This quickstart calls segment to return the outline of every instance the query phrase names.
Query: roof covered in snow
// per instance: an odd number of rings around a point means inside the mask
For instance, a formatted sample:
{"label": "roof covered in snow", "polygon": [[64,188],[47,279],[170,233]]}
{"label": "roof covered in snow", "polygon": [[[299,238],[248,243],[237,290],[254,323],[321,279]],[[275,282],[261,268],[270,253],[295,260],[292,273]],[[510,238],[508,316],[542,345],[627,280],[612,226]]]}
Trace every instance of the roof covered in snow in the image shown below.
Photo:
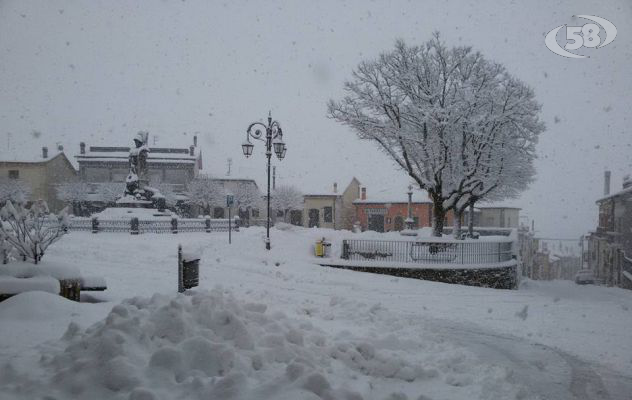
{"label": "roof covered in snow", "polygon": [[[330,197],[341,196],[344,192],[354,180],[359,182],[358,178],[352,177],[351,179],[340,182],[335,182],[327,187],[323,187],[315,188],[315,190],[307,191],[304,196],[309,197]],[[336,190],[334,190],[334,185],[336,185]]]}
{"label": "roof covered in snow", "polygon": [[[364,200],[359,199],[354,201],[355,204],[386,204],[407,203],[408,199],[407,188],[400,193],[396,193],[391,191],[383,191],[373,194],[367,189],[367,198]],[[425,191],[413,190],[412,201],[414,203],[430,203],[431,201]]]}
{"label": "roof covered in snow", "polygon": [[[9,162],[30,163],[47,162],[60,155],[64,153],[64,149],[56,146],[49,146],[45,145],[31,148],[31,147],[21,149],[18,151],[4,148],[0,150],[0,162]],[[47,147],[47,157],[43,158],[43,147]]]}
{"label": "roof covered in snow", "polygon": [[623,189],[618,192],[603,197],[597,200],[597,204],[598,203],[605,200],[610,199],[621,196],[628,195],[632,195],[632,181],[629,180],[627,181],[624,180],[624,184]]}
{"label": "roof covered in snow", "polygon": [[[199,147],[185,148],[155,147],[150,146],[147,160],[150,163],[188,163],[193,164],[199,160],[201,153]],[[130,153],[131,147],[97,146],[86,147],[85,154],[78,154],[75,157],[79,163],[86,162],[123,162],[127,163]]]}

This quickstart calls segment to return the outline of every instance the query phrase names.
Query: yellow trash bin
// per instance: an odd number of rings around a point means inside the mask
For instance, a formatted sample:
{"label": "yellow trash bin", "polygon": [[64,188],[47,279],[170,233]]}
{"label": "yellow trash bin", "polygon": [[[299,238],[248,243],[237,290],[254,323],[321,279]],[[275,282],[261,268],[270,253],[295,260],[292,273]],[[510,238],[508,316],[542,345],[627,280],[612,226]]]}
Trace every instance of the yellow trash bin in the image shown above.
{"label": "yellow trash bin", "polygon": [[324,257],[327,255],[327,251],[331,244],[324,239],[326,238],[322,238],[322,239],[317,241],[315,245],[315,256],[318,257]]}
{"label": "yellow trash bin", "polygon": [[315,256],[318,257],[323,257],[324,255],[324,247],[323,242],[322,240],[318,240],[315,245]]}

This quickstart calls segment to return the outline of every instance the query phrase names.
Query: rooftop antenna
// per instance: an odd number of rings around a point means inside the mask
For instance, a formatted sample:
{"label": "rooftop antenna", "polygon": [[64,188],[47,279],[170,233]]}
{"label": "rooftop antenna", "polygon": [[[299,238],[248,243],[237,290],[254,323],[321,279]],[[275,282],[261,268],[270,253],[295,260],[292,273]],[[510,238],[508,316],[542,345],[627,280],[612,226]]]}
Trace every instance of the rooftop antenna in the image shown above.
{"label": "rooftop antenna", "polygon": [[232,160],[232,158],[228,158],[227,160],[228,170],[226,175],[229,176],[230,176],[231,172]]}

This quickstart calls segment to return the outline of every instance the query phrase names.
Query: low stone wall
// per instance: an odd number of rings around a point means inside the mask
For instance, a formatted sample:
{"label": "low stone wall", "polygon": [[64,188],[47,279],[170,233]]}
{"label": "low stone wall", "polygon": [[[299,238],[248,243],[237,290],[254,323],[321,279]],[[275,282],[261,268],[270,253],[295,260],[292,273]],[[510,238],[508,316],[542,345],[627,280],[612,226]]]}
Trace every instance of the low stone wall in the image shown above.
{"label": "low stone wall", "polygon": [[495,268],[475,268],[477,267],[451,269],[414,268],[374,267],[326,264],[320,264],[325,266],[363,272],[382,274],[400,277],[426,280],[446,283],[502,289],[516,289],[518,284],[517,271],[517,265]]}

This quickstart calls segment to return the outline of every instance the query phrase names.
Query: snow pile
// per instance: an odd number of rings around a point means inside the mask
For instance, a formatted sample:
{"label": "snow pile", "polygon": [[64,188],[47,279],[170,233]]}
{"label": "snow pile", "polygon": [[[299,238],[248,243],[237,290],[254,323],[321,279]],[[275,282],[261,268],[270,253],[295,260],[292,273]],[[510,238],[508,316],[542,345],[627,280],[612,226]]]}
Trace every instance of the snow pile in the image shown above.
{"label": "snow pile", "polygon": [[41,374],[20,373],[10,364],[0,367],[0,389],[10,398],[72,398],[148,400],[185,398],[190,399],[325,399],[356,400],[367,398],[409,399],[399,388],[414,392],[413,400],[429,391],[457,394],[469,396],[477,392],[481,395],[492,388],[515,398],[521,391],[508,382],[508,372],[495,367],[483,367],[468,353],[452,350],[450,346],[434,342],[424,344],[426,362],[410,360],[419,354],[408,356],[411,347],[420,345],[391,336],[380,340],[354,339],[350,334],[331,337],[308,322],[293,321],[280,312],[268,313],[266,304],[238,302],[231,294],[216,289],[209,292],[193,292],[175,297],[157,294],[150,298],[133,298],[115,306],[104,320],[84,330],[72,321],[61,339],[43,352],[40,362]]}
{"label": "snow pile", "polygon": [[59,281],[53,278],[45,276],[40,276],[25,278],[17,278],[9,276],[0,276],[0,294],[14,294],[31,291],[40,291],[52,293],[60,293],[60,288]]}
{"label": "snow pile", "polygon": [[77,268],[59,263],[45,261],[44,263],[36,265],[28,262],[17,262],[0,266],[0,293],[7,294],[14,294],[31,291],[40,291],[52,293],[60,293],[60,287],[59,280],[66,279],[81,279],[81,274]]}
{"label": "snow pile", "polygon": [[76,311],[77,303],[71,301],[56,294],[47,293],[40,291],[32,291],[34,292],[23,293],[16,295],[0,303],[0,320],[5,322],[18,320],[25,321],[46,321],[55,320],[66,315],[71,311]]}
{"label": "snow pile", "polygon": [[17,278],[28,278],[40,276],[45,276],[57,279],[77,279],[81,277],[79,269],[73,266],[70,266],[65,263],[53,262],[46,260],[38,265],[27,262],[17,262],[1,266],[0,269],[0,276],[5,276]]}

